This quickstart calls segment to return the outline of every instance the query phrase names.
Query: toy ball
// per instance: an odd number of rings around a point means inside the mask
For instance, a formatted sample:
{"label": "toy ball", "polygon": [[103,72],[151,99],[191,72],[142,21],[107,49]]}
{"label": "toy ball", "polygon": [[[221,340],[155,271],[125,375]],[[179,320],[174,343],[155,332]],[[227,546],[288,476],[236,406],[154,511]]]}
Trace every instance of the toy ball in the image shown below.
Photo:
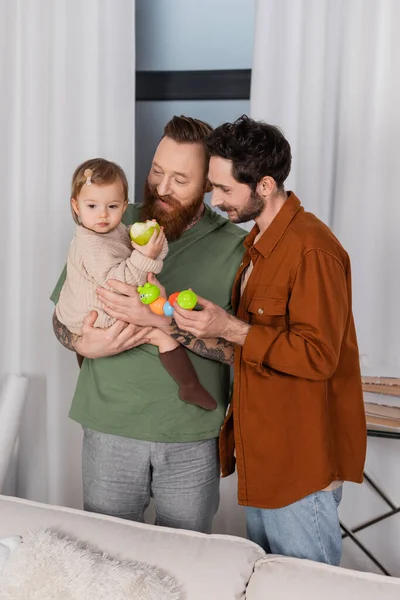
{"label": "toy ball", "polygon": [[195,293],[191,290],[185,290],[181,292],[180,292],[176,300],[176,301],[180,307],[187,310],[191,310],[196,306],[197,302],[197,297]]}
{"label": "toy ball", "polygon": [[158,297],[155,301],[150,304],[150,308],[155,314],[159,315],[163,315],[164,313],[163,308],[167,301],[164,299],[166,298]]}
{"label": "toy ball", "polygon": [[171,306],[175,305],[173,304],[177,301],[178,295],[179,297],[180,292],[174,292],[176,293],[172,293],[169,297],[168,300]]}
{"label": "toy ball", "polygon": [[140,300],[143,304],[150,304],[159,298],[160,294],[160,289],[155,284],[146,283],[142,286],[138,286],[137,290],[139,294]]}
{"label": "toy ball", "polygon": [[129,232],[130,237],[132,241],[139,245],[143,246],[147,244],[155,231],[160,232],[160,227],[158,223],[154,220],[148,220],[145,222],[137,222],[132,225]]}
{"label": "toy ball", "polygon": [[173,306],[171,305],[170,301],[165,301],[164,305],[163,306],[163,314],[169,317],[173,316],[174,310]]}

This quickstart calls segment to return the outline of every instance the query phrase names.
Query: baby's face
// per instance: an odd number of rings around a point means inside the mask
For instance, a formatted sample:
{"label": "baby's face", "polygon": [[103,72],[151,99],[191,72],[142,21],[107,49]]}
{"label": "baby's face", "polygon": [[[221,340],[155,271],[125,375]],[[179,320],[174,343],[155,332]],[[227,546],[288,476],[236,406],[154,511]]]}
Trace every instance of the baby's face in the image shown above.
{"label": "baby's face", "polygon": [[124,198],[124,193],[121,183],[117,182],[101,186],[95,184],[87,185],[83,185],[78,197],[70,200],[74,211],[80,218],[82,225],[86,228],[98,233],[108,233],[118,226],[127,207],[127,203]]}

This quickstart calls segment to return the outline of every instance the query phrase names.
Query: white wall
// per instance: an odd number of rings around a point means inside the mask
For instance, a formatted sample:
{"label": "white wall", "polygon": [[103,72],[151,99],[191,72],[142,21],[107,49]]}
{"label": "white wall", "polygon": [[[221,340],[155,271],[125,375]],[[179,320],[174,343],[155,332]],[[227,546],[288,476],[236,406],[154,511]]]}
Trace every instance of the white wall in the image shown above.
{"label": "white wall", "polygon": [[252,62],[255,0],[136,0],[136,50],[137,70],[192,70],[215,69],[242,69],[251,68]]}

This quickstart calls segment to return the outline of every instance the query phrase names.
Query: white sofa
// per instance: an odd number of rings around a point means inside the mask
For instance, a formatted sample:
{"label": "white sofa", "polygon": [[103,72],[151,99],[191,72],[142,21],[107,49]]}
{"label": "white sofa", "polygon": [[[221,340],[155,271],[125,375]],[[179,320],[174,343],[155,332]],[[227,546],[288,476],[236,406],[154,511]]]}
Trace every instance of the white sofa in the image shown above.
{"label": "white sofa", "polygon": [[206,535],[145,525],[71,509],[51,506],[0,495],[0,538],[18,534],[22,535],[32,529],[46,528],[59,530],[74,538],[89,542],[115,557],[130,560],[137,560],[157,565],[176,577],[182,586],[187,600],[315,600],[400,600],[400,579],[336,568],[307,561],[276,556],[266,556],[263,550],[256,545],[244,539],[221,535]]}

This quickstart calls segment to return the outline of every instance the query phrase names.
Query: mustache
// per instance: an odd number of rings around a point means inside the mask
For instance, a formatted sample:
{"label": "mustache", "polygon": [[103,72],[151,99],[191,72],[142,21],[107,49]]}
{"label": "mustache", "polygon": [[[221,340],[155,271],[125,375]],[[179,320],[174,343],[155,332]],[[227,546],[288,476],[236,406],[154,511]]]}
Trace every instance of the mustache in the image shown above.
{"label": "mustache", "polygon": [[[149,185],[147,180],[145,186],[141,214],[143,220],[155,218],[163,227],[168,241],[172,241],[178,239],[193,220],[198,212],[203,201],[203,193],[197,197],[193,197],[192,201],[184,205],[171,194],[164,195],[160,195],[155,187]],[[164,208],[169,205],[169,209]],[[164,205],[161,205],[161,200]]]}
{"label": "mustache", "polygon": [[179,203],[172,195],[162,195],[164,196],[159,195],[157,191],[154,189],[155,190],[151,190],[152,199],[153,201],[158,200],[160,200],[166,204],[168,204],[172,206],[176,206],[180,204]]}

